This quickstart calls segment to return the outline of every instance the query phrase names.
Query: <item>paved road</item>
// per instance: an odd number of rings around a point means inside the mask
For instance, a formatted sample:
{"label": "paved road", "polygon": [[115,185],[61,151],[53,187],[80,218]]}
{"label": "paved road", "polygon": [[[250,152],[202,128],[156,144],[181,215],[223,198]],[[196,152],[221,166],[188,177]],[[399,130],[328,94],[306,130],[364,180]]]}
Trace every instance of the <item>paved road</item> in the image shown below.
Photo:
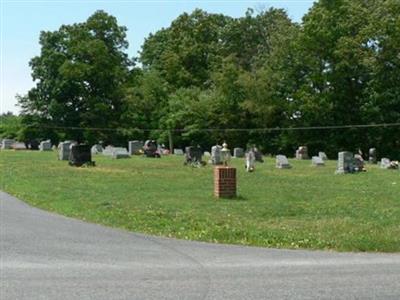
{"label": "paved road", "polygon": [[71,219],[34,208],[0,191],[1,259],[0,270],[1,274],[0,299],[190,299],[400,299],[400,254],[344,254],[325,252],[279,250],[210,244],[152,237],[112,229]]}

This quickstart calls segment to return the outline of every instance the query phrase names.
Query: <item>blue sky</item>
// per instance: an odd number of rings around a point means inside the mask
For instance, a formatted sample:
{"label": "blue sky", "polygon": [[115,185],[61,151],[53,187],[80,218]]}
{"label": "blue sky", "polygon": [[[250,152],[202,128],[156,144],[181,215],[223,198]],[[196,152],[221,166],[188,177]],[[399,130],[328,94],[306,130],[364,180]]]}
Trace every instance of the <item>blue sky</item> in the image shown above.
{"label": "blue sky", "polygon": [[140,49],[145,37],[163,27],[167,27],[177,16],[184,12],[191,12],[197,7],[213,13],[222,13],[234,17],[242,17],[248,7],[259,9],[273,7],[285,8],[292,19],[298,22],[313,4],[313,0],[305,1],[292,0],[280,1],[268,1],[210,0],[206,1],[150,0],[146,1],[130,0],[71,0],[67,1],[61,0],[1,0],[1,5],[1,92],[0,113],[8,111],[18,112],[15,98],[15,94],[25,94],[33,85],[30,74],[29,60],[40,52],[38,41],[40,31],[57,30],[61,25],[84,21],[95,11],[101,9],[115,16],[120,24],[128,27],[129,55],[134,57]]}

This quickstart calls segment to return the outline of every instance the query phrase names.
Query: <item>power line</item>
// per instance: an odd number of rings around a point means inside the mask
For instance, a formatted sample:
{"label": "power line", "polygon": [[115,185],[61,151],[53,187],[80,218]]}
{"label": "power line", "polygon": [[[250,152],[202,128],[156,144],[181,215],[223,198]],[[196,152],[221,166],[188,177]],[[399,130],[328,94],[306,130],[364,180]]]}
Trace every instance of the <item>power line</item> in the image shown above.
{"label": "power line", "polygon": [[194,130],[202,132],[261,132],[284,131],[296,131],[319,130],[353,129],[368,128],[400,127],[400,123],[385,123],[381,124],[373,124],[351,125],[344,125],[322,126],[298,127],[281,127],[259,128],[211,128],[189,129],[185,128],[181,129],[143,128],[112,128],[90,127],[61,126],[39,125],[28,125],[27,128],[55,129],[53,130],[75,130],[98,131],[109,131],[113,132],[120,131],[141,131],[145,132],[152,131],[158,132],[162,131],[181,132],[179,133],[188,132]]}

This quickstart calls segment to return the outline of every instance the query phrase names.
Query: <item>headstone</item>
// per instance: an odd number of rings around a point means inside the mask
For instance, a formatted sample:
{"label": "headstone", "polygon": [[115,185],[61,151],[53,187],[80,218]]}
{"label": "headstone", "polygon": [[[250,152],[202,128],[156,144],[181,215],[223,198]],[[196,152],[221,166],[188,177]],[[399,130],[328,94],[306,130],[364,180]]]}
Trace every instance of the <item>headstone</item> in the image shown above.
{"label": "headstone", "polygon": [[319,156],[313,156],[312,159],[312,165],[315,166],[319,167],[320,166],[325,166],[325,163],[323,159]]}
{"label": "headstone", "polygon": [[202,156],[202,148],[201,150],[200,146],[190,146],[185,148],[185,165],[190,164],[199,165],[203,165]]}
{"label": "headstone", "polygon": [[369,149],[369,163],[374,164],[378,163],[377,162],[377,152],[376,148],[373,148]]}
{"label": "headstone", "polygon": [[287,158],[285,155],[277,155],[276,158],[276,167],[280,169],[290,169],[291,167]]}
{"label": "headstone", "polygon": [[28,148],[28,149],[33,150],[39,150],[39,145],[40,143],[36,140],[31,140],[27,142]]}
{"label": "headstone", "polygon": [[243,148],[234,148],[234,157],[237,158],[241,158],[245,157],[245,154]]}
{"label": "headstone", "polygon": [[110,145],[107,146],[103,149],[102,154],[106,156],[112,156],[113,154],[114,147]]}
{"label": "headstone", "polygon": [[58,159],[61,160],[69,160],[70,154],[70,150],[72,143],[71,141],[66,141],[59,143],[58,148]]}
{"label": "headstone", "polygon": [[92,162],[91,157],[91,148],[89,145],[81,144],[80,145],[76,144],[72,144],[70,148],[69,166],[70,165],[79,167],[86,164],[87,165],[94,165],[94,162]]}
{"label": "headstone", "polygon": [[99,153],[103,153],[104,150],[101,144],[96,144],[91,147],[91,151],[92,155],[99,154]]}
{"label": "headstone", "polygon": [[336,172],[336,174],[341,174],[354,173],[355,171],[355,163],[353,153],[345,151],[346,152],[340,152],[338,155],[338,164]]}
{"label": "headstone", "polygon": [[308,152],[308,148],[305,146],[300,146],[296,151],[296,159],[303,160],[309,159]]}
{"label": "headstone", "polygon": [[203,155],[209,157],[211,157],[211,153],[207,151],[205,151]]}
{"label": "headstone", "polygon": [[112,153],[112,158],[116,159],[129,158],[130,158],[129,152],[128,152],[126,148],[120,147],[114,147]]}
{"label": "headstone", "polygon": [[150,157],[155,158],[155,157],[160,158],[161,156],[159,152],[158,151],[158,146],[156,141],[154,140],[147,140],[144,145],[143,148],[144,154],[146,157]]}
{"label": "headstone", "polygon": [[325,161],[329,159],[328,158],[325,152],[319,152],[318,155],[321,159]]}
{"label": "headstone", "polygon": [[222,147],[218,145],[216,145],[211,148],[211,163],[214,165],[221,165],[222,163],[221,153]]}
{"label": "headstone", "polygon": [[247,173],[248,172],[253,172],[255,169],[255,156],[254,151],[255,150],[251,149],[246,153],[246,165],[245,165]]}
{"label": "headstone", "polygon": [[45,140],[47,141],[42,141],[39,146],[39,150],[42,151],[51,151],[52,149],[52,145],[50,141],[51,140]]}
{"label": "headstone", "polygon": [[6,149],[11,149],[13,144],[16,142],[12,139],[4,139],[2,140],[1,149],[5,150]]}
{"label": "headstone", "polygon": [[17,150],[26,150],[26,146],[25,143],[20,142],[16,142],[12,144],[12,149]]}
{"label": "headstone", "polygon": [[180,155],[178,156],[184,155],[184,153],[182,149],[174,149],[174,150],[173,154],[176,155]]}
{"label": "headstone", "polygon": [[357,155],[354,155],[354,170],[355,172],[359,172],[366,171],[365,167],[364,166],[364,161],[363,157],[359,154],[355,154]]}
{"label": "headstone", "polygon": [[380,165],[381,168],[384,169],[391,169],[395,170],[399,169],[400,165],[399,161],[390,161],[390,159],[386,158],[382,158]]}
{"label": "headstone", "polygon": [[129,141],[128,144],[128,150],[130,155],[138,155],[142,153],[144,144],[142,143],[144,142],[140,141],[134,140],[136,141]]}
{"label": "headstone", "polygon": [[257,162],[264,163],[263,156],[263,154],[256,148],[253,149],[255,156],[256,163]]}

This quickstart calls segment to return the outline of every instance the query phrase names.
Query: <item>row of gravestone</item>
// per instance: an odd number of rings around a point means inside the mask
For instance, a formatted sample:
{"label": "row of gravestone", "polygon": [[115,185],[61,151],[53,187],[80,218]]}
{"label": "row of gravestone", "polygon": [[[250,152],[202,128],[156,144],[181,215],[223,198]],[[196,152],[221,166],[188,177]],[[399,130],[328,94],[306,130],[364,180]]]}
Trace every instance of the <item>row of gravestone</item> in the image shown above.
{"label": "row of gravestone", "polygon": [[12,139],[2,139],[0,144],[0,148],[3,150],[11,149],[18,150],[28,150],[26,149],[45,151],[51,151],[52,149],[52,145],[50,141],[50,140],[43,141],[38,144],[36,142],[32,142],[28,143],[28,147],[25,143],[16,141]]}
{"label": "row of gravestone", "polygon": [[[306,160],[309,159],[308,150],[307,146],[300,146],[296,151],[295,155],[296,159],[302,160]],[[369,163],[376,164],[377,162],[377,152],[376,148],[370,148],[368,154],[369,155],[368,159]],[[327,157],[325,153],[320,151],[318,156],[322,158],[323,160],[327,160]],[[359,151],[359,155],[363,156],[362,155],[361,151]]]}

